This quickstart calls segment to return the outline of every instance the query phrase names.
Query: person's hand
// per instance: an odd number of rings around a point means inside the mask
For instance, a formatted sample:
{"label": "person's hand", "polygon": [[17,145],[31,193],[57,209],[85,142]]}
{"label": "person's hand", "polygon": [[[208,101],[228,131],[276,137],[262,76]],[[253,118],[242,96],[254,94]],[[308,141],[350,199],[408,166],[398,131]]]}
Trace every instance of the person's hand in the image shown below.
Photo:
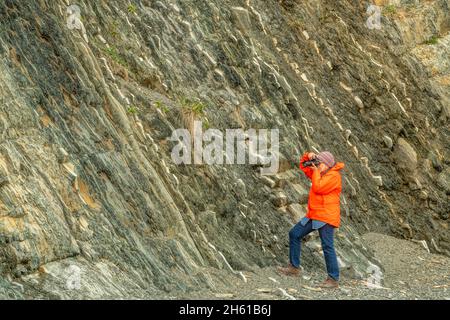
{"label": "person's hand", "polygon": [[310,167],[313,169],[311,170],[319,170],[319,168],[314,164],[313,163]]}
{"label": "person's hand", "polygon": [[315,158],[316,156],[316,154],[312,152],[311,152],[307,154],[309,155],[308,156],[309,160],[311,160]]}

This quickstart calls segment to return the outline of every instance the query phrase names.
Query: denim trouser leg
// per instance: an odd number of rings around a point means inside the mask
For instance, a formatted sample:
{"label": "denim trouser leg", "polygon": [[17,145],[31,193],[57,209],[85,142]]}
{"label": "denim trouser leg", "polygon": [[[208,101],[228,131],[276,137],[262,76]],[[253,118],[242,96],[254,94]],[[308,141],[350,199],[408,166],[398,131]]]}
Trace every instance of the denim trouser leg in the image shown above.
{"label": "denim trouser leg", "polygon": [[290,262],[293,266],[297,268],[300,266],[301,244],[301,239],[312,231],[312,223],[310,219],[304,227],[299,221],[290,231],[289,234],[289,241],[290,245],[289,256]]}
{"label": "denim trouser leg", "polygon": [[319,234],[321,239],[322,247],[326,264],[327,272],[329,276],[335,280],[339,280],[339,268],[334,246],[334,227],[328,224],[319,229]]}

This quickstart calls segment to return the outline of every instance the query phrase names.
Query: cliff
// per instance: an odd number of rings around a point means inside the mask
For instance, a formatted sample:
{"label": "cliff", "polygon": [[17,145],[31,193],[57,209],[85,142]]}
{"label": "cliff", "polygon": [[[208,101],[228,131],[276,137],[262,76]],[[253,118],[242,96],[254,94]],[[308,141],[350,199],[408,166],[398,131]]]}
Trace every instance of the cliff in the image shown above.
{"label": "cliff", "polygon": [[[141,0],[78,1],[79,19],[70,2],[59,0],[26,1],[1,0],[0,11],[0,297],[21,298],[163,298],[216,287],[217,274],[246,282],[245,273],[287,262],[287,231],[305,211],[309,183],[297,168],[300,155],[307,150],[328,150],[347,166],[343,172],[342,225],[337,234],[337,248],[343,273],[347,278],[364,279],[372,266],[383,267],[361,236],[371,231],[411,240],[423,240],[432,253],[450,255],[450,241],[448,228],[450,181],[449,117],[450,113],[450,21],[448,0],[379,2],[382,10],[381,30],[366,27],[368,1],[182,0],[159,1]],[[170,136],[178,127],[191,130],[196,119],[207,129],[279,129],[279,168],[277,173],[262,177],[259,165],[175,164],[170,155],[175,143]],[[303,264],[306,270],[321,269],[323,257],[315,248],[320,242],[313,235],[305,247]]]}

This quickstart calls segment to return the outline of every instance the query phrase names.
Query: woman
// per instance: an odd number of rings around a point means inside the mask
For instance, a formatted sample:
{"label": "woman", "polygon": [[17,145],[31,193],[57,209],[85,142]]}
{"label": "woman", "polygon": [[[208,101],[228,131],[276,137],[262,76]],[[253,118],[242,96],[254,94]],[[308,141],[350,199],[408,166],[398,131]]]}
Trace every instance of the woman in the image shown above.
{"label": "woman", "polygon": [[[328,277],[320,287],[329,288],[337,288],[339,279],[339,268],[334,246],[334,229],[339,227],[340,223],[340,204],[341,182],[341,176],[339,171],[344,167],[344,163],[340,162],[336,163],[332,154],[328,150],[317,154],[310,152],[305,153],[301,158],[299,167],[312,182],[308,202],[308,208],[306,216],[297,223],[289,232],[290,250],[289,254],[290,264],[284,268],[278,268],[279,272],[285,275],[292,276],[297,276],[300,272],[301,239],[314,230],[318,230],[320,237],[326,265]],[[303,166],[304,162],[315,159],[319,161],[319,165]]]}

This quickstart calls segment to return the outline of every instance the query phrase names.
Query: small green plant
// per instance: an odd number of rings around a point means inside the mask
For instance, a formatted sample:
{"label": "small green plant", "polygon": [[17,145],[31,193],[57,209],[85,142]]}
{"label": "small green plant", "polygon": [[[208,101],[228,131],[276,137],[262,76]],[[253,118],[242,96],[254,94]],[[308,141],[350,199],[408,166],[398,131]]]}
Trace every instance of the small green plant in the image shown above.
{"label": "small green plant", "polygon": [[202,126],[204,130],[208,130],[210,127],[210,123],[209,121],[205,116],[202,123]]}
{"label": "small green plant", "polygon": [[111,35],[114,39],[117,39],[119,36],[119,23],[116,21],[114,21],[112,25],[109,27],[109,31]]}
{"label": "small green plant", "polygon": [[130,13],[136,13],[137,9],[136,5],[133,4],[129,4],[127,8],[127,11]]}
{"label": "small green plant", "polygon": [[383,9],[383,13],[387,15],[390,14],[395,14],[397,11],[397,9],[395,5],[393,4],[390,4],[386,5]]}
{"label": "small green plant", "polygon": [[160,101],[156,101],[155,103],[155,107],[162,111],[163,113],[167,113],[169,110],[167,106],[165,105]]}
{"label": "small green plant", "polygon": [[433,36],[428,39],[429,40],[424,41],[424,44],[431,45],[437,44],[438,43],[438,39],[439,39],[437,36],[433,35]]}
{"label": "small green plant", "polygon": [[131,114],[136,114],[138,111],[137,107],[132,105],[133,106],[129,106],[127,110],[128,113]]}
{"label": "small green plant", "polygon": [[194,102],[192,106],[192,111],[193,109],[194,113],[203,115],[204,113],[205,108],[206,106],[201,102]]}
{"label": "small green plant", "polygon": [[105,53],[109,55],[111,58],[113,60],[119,64],[125,67],[127,67],[127,64],[125,60],[121,56],[118,52],[118,50],[114,47],[112,46],[104,49]]}
{"label": "small green plant", "polygon": [[206,109],[206,105],[202,102],[197,100],[192,100],[188,98],[185,98],[181,100],[181,104],[183,107],[184,108],[189,110],[193,112],[194,114],[199,115],[204,115],[205,109]]}

